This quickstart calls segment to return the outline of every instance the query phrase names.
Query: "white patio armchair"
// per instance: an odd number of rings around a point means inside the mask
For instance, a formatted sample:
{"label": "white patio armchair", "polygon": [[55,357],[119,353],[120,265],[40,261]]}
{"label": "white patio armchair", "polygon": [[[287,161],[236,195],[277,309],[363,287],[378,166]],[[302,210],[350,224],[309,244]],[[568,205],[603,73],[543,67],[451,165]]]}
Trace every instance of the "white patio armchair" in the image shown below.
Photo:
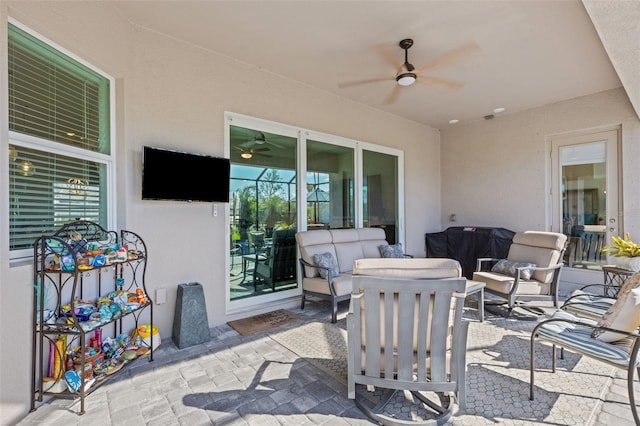
{"label": "white patio armchair", "polygon": [[[447,259],[362,259],[355,262],[353,273],[353,289],[350,310],[347,317],[348,339],[348,395],[365,414],[375,421],[386,425],[409,424],[443,424],[451,415],[456,404],[464,410],[466,397],[466,349],[468,322],[462,319],[466,280],[460,277],[461,269],[458,261]],[[384,414],[385,407],[395,391],[409,390],[434,416],[422,422],[405,421]],[[356,391],[356,384],[385,389],[385,394],[376,406],[372,406],[361,390]],[[425,392],[435,393],[439,399],[426,397]]]}
{"label": "white patio armchair", "polygon": [[486,283],[485,291],[503,299],[508,306],[510,312],[519,302],[528,301],[550,301],[558,308],[558,289],[563,257],[567,238],[564,234],[549,232],[527,231],[515,233],[506,259],[481,258],[477,260],[477,269],[473,276],[473,280]]}

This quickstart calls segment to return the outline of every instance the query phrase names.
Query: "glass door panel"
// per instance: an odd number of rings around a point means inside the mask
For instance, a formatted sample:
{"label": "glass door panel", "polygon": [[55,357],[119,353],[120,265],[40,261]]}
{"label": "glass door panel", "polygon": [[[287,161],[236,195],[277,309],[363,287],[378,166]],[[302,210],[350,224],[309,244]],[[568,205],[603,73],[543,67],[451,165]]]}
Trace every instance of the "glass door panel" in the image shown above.
{"label": "glass door panel", "polygon": [[616,235],[619,227],[618,210],[617,133],[613,131],[573,137],[553,139],[553,160],[557,166],[553,168],[553,177],[556,209],[554,215],[557,219],[554,229],[567,235],[568,243],[564,261],[569,267],[587,270],[601,270],[602,265],[607,264],[606,256],[601,251],[610,239],[611,235]]}
{"label": "glass door panel", "polygon": [[231,175],[229,212],[230,216],[230,287],[231,301],[296,288],[296,260],[295,233],[297,228],[296,213],[296,138],[230,125],[230,145]]}
{"label": "glass door panel", "polygon": [[363,227],[380,227],[385,229],[386,238],[390,245],[400,241],[398,224],[399,218],[398,156],[367,150],[362,150],[363,185]]}
{"label": "glass door panel", "polygon": [[353,228],[355,224],[354,201],[354,148],[311,140],[307,140],[307,174],[306,178],[307,226],[309,230],[320,229]]}

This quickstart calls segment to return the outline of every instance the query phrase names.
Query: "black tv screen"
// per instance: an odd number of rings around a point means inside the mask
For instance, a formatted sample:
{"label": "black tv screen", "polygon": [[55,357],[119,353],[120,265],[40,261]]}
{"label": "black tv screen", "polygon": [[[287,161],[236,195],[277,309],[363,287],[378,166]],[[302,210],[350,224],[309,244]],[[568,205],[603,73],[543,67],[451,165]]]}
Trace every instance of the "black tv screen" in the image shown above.
{"label": "black tv screen", "polygon": [[203,202],[229,202],[230,163],[229,159],[162,149],[144,146],[143,153],[142,200],[169,200]]}

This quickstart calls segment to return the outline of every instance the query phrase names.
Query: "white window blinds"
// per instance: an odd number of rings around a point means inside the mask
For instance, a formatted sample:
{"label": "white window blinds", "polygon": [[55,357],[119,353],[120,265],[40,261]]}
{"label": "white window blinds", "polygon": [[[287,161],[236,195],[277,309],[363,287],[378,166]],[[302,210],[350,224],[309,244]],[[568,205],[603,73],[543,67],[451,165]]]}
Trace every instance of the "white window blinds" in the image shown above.
{"label": "white window blinds", "polygon": [[9,126],[10,130],[109,155],[109,80],[30,35],[14,26],[9,26]]}
{"label": "white window blinds", "polygon": [[110,92],[108,79],[10,23],[8,56],[9,74],[9,119],[10,141],[9,151],[10,247],[12,251],[30,249],[37,237],[53,231],[66,222],[79,219],[95,221],[107,227],[107,170],[112,162],[110,155]]}

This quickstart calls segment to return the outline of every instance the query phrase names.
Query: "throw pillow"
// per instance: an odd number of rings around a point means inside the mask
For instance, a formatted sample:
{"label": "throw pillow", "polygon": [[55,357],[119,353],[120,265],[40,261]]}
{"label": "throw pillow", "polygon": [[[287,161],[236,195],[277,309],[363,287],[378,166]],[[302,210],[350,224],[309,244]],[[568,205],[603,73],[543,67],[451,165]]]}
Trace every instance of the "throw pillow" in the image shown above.
{"label": "throw pillow", "polygon": [[[517,272],[516,268],[523,267],[527,268],[531,268],[536,267],[536,264],[527,262],[520,262],[512,261],[507,259],[503,259],[499,261],[492,267],[491,272],[499,273],[505,275],[515,277]],[[521,271],[520,278],[527,280],[531,279],[532,271],[531,269],[525,269]]]}
{"label": "throw pillow", "polygon": [[[598,326],[611,328],[629,332],[635,331],[640,325],[640,273],[636,273],[624,283],[620,290],[616,301],[608,310],[598,322]],[[601,330],[594,330],[592,336],[606,342],[612,342],[623,339],[627,336],[613,332],[609,332]]]}
{"label": "throw pillow", "polygon": [[404,252],[401,242],[393,245],[382,245],[378,246],[382,258],[404,258]]}
{"label": "throw pillow", "polygon": [[[318,266],[328,268],[332,278],[339,275],[339,271],[337,263],[332,253],[328,252],[316,254],[313,257],[314,263]],[[319,269],[319,272],[322,278],[326,279],[328,278],[328,274],[326,269]]]}

